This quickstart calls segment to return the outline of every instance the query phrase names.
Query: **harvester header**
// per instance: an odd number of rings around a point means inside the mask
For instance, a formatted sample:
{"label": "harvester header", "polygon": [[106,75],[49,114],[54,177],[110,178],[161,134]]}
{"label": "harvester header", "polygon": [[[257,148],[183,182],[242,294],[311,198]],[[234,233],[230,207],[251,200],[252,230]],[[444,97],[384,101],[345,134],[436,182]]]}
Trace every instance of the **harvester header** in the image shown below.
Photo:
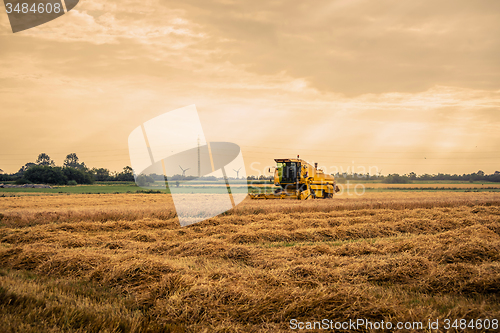
{"label": "harvester header", "polygon": [[277,164],[274,174],[274,184],[279,188],[272,194],[251,194],[251,199],[283,199],[287,198],[303,200],[318,198],[332,198],[334,193],[339,191],[338,187],[336,184],[335,179],[332,175],[326,174],[322,170],[317,168],[317,162],[314,167],[297,156],[297,158],[287,159],[274,159]]}

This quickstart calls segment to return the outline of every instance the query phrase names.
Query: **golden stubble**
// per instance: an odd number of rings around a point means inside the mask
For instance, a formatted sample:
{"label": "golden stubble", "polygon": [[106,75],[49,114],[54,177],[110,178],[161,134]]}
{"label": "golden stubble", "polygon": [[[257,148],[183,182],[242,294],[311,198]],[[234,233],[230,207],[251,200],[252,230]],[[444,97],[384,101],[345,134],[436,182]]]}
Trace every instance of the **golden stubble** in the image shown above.
{"label": "golden stubble", "polygon": [[1,308],[2,324],[16,331],[35,331],[54,329],[66,331],[169,331],[286,332],[289,319],[307,320],[365,318],[375,321],[424,321],[435,318],[499,318],[500,252],[500,193],[484,193],[421,192],[417,193],[388,192],[384,193],[368,193],[360,197],[341,196],[331,200],[317,200],[304,202],[272,200],[257,201],[247,200],[231,211],[183,229],[177,224],[174,208],[166,194],[127,194],[6,197],[0,201],[1,216],[0,241],[1,282],[0,297],[7,305]]}

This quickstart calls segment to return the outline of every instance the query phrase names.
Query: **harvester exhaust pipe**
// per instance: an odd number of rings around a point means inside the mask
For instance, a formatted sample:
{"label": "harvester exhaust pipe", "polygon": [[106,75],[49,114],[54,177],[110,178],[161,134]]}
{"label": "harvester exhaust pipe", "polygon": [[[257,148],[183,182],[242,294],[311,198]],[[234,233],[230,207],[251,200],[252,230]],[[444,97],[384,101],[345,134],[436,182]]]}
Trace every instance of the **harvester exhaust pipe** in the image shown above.
{"label": "harvester exhaust pipe", "polygon": [[318,164],[319,163],[314,163],[315,168],[317,171]]}

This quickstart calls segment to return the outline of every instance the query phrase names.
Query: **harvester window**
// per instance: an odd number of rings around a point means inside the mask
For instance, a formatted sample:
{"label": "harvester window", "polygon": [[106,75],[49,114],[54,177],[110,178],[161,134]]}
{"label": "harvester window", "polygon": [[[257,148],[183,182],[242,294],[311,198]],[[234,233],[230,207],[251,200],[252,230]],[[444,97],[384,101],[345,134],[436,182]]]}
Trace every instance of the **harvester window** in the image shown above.
{"label": "harvester window", "polygon": [[283,170],[285,166],[285,163],[278,162],[277,164],[277,168],[279,179],[280,183],[281,182],[283,174]]}
{"label": "harvester window", "polygon": [[286,183],[293,183],[297,181],[297,176],[300,169],[300,164],[295,162],[288,162],[284,163],[278,163],[278,168],[281,168],[282,170],[281,178],[281,182]]}

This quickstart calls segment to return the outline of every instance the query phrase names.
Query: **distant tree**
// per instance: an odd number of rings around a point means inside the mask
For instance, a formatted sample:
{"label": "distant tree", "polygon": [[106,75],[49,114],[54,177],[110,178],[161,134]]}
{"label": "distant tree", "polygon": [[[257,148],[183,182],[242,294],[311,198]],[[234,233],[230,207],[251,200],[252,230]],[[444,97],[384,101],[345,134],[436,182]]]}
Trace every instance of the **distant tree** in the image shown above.
{"label": "distant tree", "polygon": [[481,181],[482,181],[486,180],[486,176],[484,172],[485,171],[479,170],[477,173],[476,180]]}
{"label": "distant tree", "polygon": [[198,179],[201,179],[199,180],[208,181],[217,181],[217,178],[214,176],[205,176]]}
{"label": "distant tree", "polygon": [[26,181],[32,183],[42,183],[49,184],[64,185],[71,181],[75,182],[78,184],[93,184],[93,178],[91,174],[83,170],[65,167],[56,167],[39,165],[35,165],[28,168],[23,174],[22,178],[18,179],[21,181]]}
{"label": "distant tree", "polygon": [[24,179],[32,183],[43,183],[50,184],[65,185],[68,179],[67,178],[60,167],[55,167],[47,166],[37,165],[31,167],[24,172],[23,180]]}
{"label": "distant tree", "polygon": [[132,181],[136,180],[134,178],[133,169],[129,166],[125,166],[127,167],[124,167],[122,172],[116,175],[115,179],[119,181]]}
{"label": "distant tree", "polygon": [[46,166],[55,166],[55,162],[50,158],[48,154],[44,153],[40,153],[42,154],[39,154],[37,159],[36,162],[37,165]]}
{"label": "distant tree", "polygon": [[87,168],[83,162],[81,163],[80,164],[79,159],[76,154],[77,153],[71,153],[67,155],[63,163],[64,168],[65,167],[69,167],[77,169],[83,169],[83,170],[87,169]]}
{"label": "distant tree", "polygon": [[428,181],[433,179],[433,176],[429,174],[423,174],[425,175],[420,175],[419,177],[419,181],[420,180]]}
{"label": "distant tree", "polygon": [[488,175],[488,180],[494,182],[500,182],[500,173],[499,171],[495,171],[495,173],[489,176]]}
{"label": "distant tree", "polygon": [[77,182],[79,184],[92,184],[94,181],[92,174],[82,169],[78,169],[70,167],[66,167],[62,168],[63,173],[67,179],[69,181],[73,180]]}
{"label": "distant tree", "polygon": [[484,180],[484,172],[481,170],[480,169],[477,173],[473,173],[469,175],[469,182],[480,181]]}
{"label": "distant tree", "polygon": [[5,174],[1,168],[0,170],[0,181],[7,181],[11,180],[11,176],[9,174]]}
{"label": "distant tree", "polygon": [[111,179],[110,171],[108,169],[102,168],[93,168],[91,171],[94,176],[94,179],[97,181],[107,181]]}
{"label": "distant tree", "polygon": [[411,183],[411,181],[409,177],[405,176],[401,176],[398,174],[391,174],[387,176],[383,182],[386,183],[398,184]]}
{"label": "distant tree", "polygon": [[136,180],[137,185],[142,186],[146,186],[150,184],[154,183],[154,179],[151,177],[147,175],[142,174],[138,176]]}
{"label": "distant tree", "polygon": [[163,174],[159,174],[153,173],[148,176],[152,177],[155,181],[165,181],[165,176]]}
{"label": "distant tree", "polygon": [[168,178],[171,180],[186,180],[186,176],[182,176],[181,174],[175,174],[171,176]]}
{"label": "distant tree", "polygon": [[19,169],[17,173],[15,173],[15,176],[22,177],[25,171],[26,171],[31,167],[36,166],[37,164],[30,162],[27,163]]}

